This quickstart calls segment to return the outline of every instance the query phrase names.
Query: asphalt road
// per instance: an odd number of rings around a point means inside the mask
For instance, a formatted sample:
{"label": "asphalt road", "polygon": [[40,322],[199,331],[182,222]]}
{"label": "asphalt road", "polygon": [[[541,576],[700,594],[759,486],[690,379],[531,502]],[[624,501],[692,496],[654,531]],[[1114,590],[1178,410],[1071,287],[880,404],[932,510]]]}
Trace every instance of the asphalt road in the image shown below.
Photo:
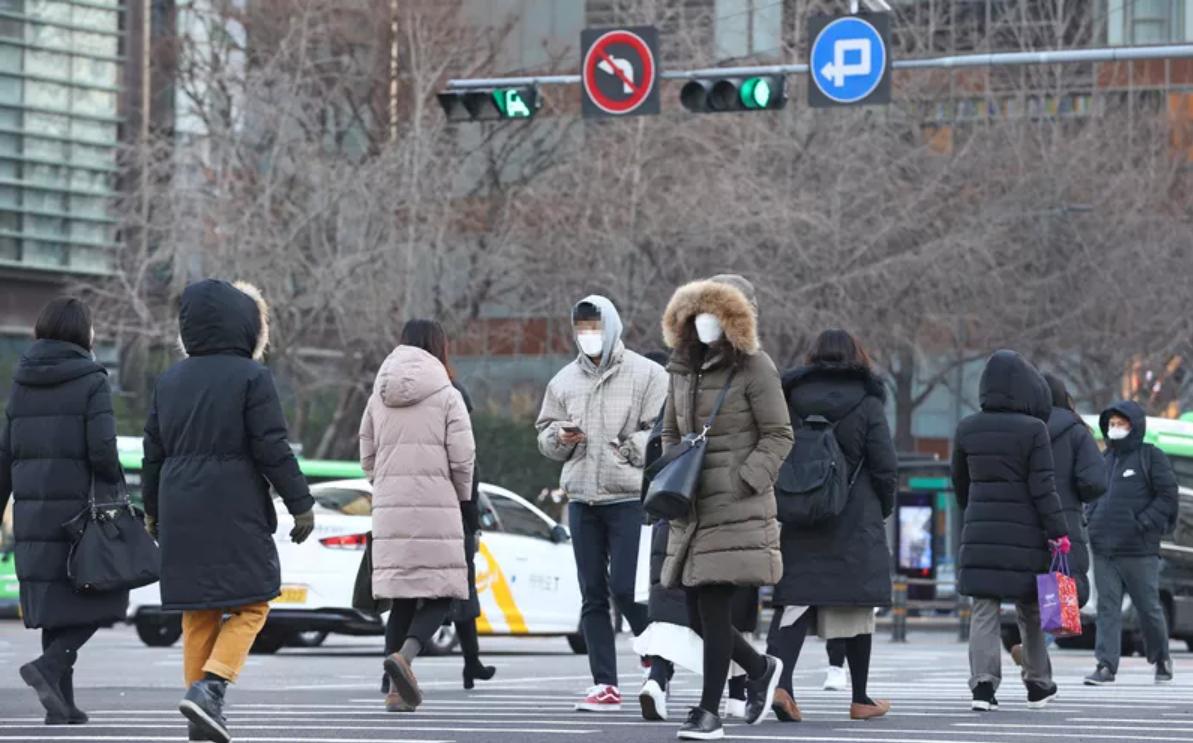
{"label": "asphalt road", "polygon": [[[428,701],[415,715],[386,715],[378,690],[381,672],[377,640],[332,638],[320,649],[285,650],[276,656],[253,656],[240,684],[229,690],[229,715],[235,740],[259,743],[332,743],[381,742],[538,743],[582,740],[632,743],[673,740],[678,723],[644,723],[635,704],[639,678],[634,658],[624,654],[622,676],[628,702],[622,712],[597,716],[571,712],[571,705],[589,683],[586,660],[570,653],[563,639],[481,640],[486,659],[499,667],[498,678],[467,694],[461,689],[459,656],[420,659],[416,665]],[[1142,658],[1126,660],[1116,688],[1091,689],[1080,685],[1080,677],[1093,668],[1089,653],[1058,650],[1054,655],[1061,698],[1043,712],[1026,711],[1021,685],[1008,681],[1001,692],[1002,711],[985,715],[969,712],[965,647],[948,634],[920,633],[904,645],[891,645],[884,636],[876,642],[871,695],[894,701],[889,718],[862,724],[848,721],[848,692],[820,692],[825,655],[821,643],[810,642],[796,677],[796,696],[807,718],[803,724],[766,723],[757,727],[729,726],[728,740],[876,743],[1006,743],[1010,741],[1186,741],[1193,743],[1193,654],[1175,651],[1177,682],[1164,688],[1152,684],[1151,669]],[[20,681],[16,668],[38,652],[38,636],[13,621],[0,623],[0,741],[185,741],[185,723],[175,708],[181,693],[179,648],[149,649],[127,627],[102,631],[82,653],[76,676],[80,705],[93,715],[86,727],[43,727],[36,698]],[[698,676],[680,674],[673,705],[680,712],[698,696]],[[1013,677],[1009,656],[1003,671]]]}

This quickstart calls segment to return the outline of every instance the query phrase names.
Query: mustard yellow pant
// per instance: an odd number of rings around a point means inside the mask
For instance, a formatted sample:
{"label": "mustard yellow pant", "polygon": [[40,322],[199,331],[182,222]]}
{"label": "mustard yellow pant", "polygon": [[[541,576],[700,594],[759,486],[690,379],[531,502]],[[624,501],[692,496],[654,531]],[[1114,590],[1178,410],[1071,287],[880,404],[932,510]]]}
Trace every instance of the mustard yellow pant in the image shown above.
{"label": "mustard yellow pant", "polygon": [[264,625],[269,612],[269,604],[264,602],[230,609],[185,611],[182,617],[184,672],[187,687],[203,678],[205,673],[215,674],[234,683],[244,667],[251,646]]}

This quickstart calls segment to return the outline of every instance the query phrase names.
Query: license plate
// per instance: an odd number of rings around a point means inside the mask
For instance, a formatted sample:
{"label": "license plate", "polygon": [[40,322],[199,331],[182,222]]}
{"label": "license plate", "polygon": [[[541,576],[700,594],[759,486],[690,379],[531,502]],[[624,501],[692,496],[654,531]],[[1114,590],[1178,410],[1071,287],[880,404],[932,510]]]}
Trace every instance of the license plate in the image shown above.
{"label": "license plate", "polygon": [[303,586],[283,586],[281,590],[281,595],[272,603],[279,604],[306,604],[308,597],[308,588]]}

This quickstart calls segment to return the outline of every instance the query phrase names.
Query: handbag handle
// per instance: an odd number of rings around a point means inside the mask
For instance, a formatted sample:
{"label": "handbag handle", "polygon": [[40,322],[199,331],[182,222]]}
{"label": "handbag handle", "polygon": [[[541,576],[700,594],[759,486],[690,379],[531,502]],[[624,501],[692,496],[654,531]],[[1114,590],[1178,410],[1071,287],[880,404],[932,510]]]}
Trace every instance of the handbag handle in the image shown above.
{"label": "handbag handle", "polygon": [[713,409],[702,430],[696,437],[694,442],[700,442],[706,440],[709,432],[713,426],[718,415],[726,399],[732,383],[737,371],[737,366],[732,367],[724,385],[721,390],[716,401]]}

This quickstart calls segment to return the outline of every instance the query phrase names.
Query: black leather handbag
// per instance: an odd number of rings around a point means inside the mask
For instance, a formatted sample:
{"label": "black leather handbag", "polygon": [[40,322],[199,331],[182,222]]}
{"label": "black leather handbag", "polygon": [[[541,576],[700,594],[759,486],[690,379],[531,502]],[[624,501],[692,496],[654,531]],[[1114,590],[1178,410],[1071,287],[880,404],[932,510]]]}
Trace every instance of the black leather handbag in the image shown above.
{"label": "black leather handbag", "polygon": [[372,587],[373,559],[373,535],[371,531],[367,534],[366,550],[364,550],[355,580],[352,602],[352,608],[361,611],[378,614],[390,611],[392,604],[391,599],[379,599],[374,597]]}
{"label": "black leather handbag", "polygon": [[160,550],[145,528],[143,516],[129,501],[123,476],[118,486],[118,500],[110,503],[97,503],[93,479],[87,507],[63,526],[73,540],[67,558],[67,574],[76,592],[89,594],[129,590],[158,582],[160,575]]}
{"label": "black leather handbag", "polygon": [[690,433],[655,462],[648,474],[652,479],[643,503],[644,510],[655,518],[671,520],[686,517],[690,512],[699,487],[707,444],[707,437],[724,403],[736,372],[733,368],[721,390],[710,416],[699,433]]}

